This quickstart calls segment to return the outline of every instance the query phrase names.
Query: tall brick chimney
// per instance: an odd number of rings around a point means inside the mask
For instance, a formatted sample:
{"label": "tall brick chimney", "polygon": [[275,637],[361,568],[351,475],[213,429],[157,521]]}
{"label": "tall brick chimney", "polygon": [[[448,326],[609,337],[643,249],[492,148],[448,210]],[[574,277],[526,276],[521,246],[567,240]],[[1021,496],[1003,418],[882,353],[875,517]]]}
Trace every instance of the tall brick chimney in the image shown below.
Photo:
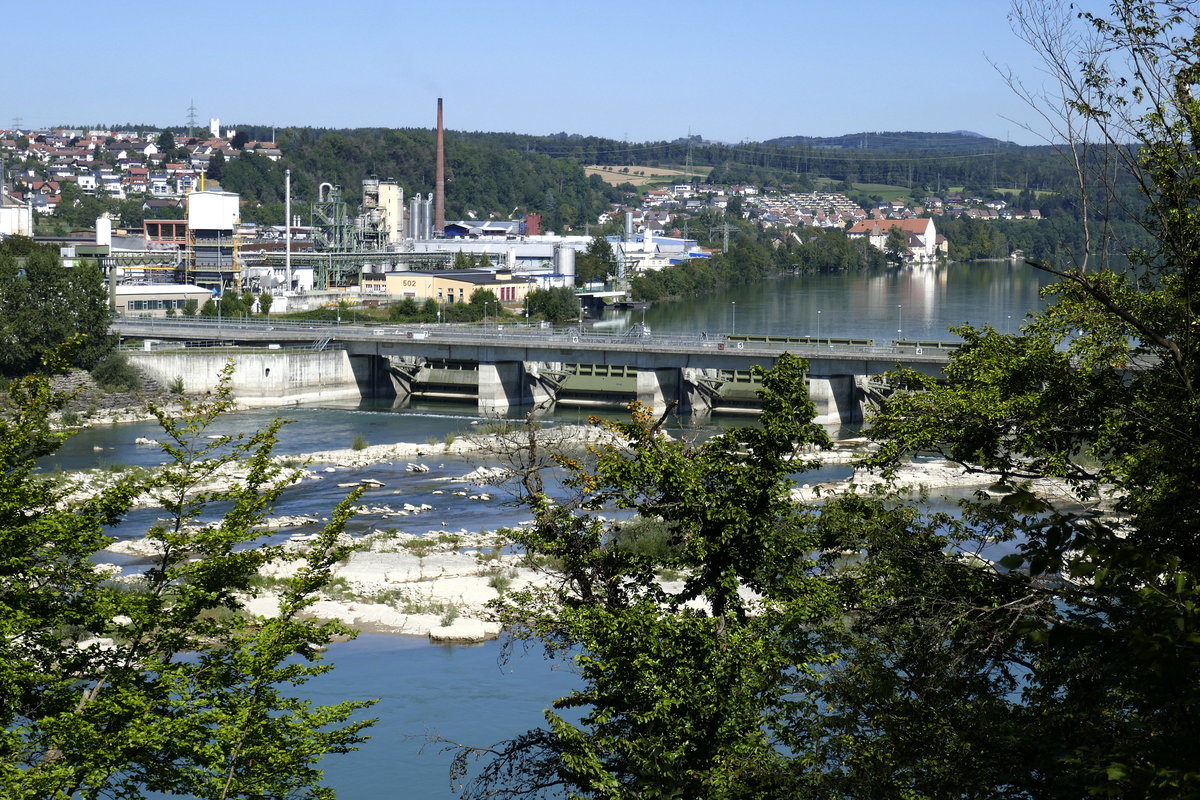
{"label": "tall brick chimney", "polygon": [[438,98],[437,105],[436,173],[435,200],[435,216],[434,235],[438,237],[443,235],[445,228],[445,161],[443,115],[443,103],[442,98]]}

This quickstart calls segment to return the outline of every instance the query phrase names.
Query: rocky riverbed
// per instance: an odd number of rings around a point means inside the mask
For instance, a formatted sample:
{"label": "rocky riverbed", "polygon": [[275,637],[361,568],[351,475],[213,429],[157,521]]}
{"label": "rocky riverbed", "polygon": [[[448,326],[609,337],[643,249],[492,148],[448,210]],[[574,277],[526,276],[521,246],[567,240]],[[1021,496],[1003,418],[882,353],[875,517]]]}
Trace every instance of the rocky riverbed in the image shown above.
{"label": "rocky riverbed", "polygon": [[[498,636],[501,630],[489,603],[510,592],[550,582],[553,576],[531,564],[502,533],[492,530],[448,530],[436,524],[439,499],[495,503],[495,485],[509,474],[505,468],[489,464],[465,471],[431,493],[430,502],[373,501],[359,505],[357,512],[373,520],[374,529],[353,539],[357,550],[335,568],[328,588],[307,613],[319,619],[335,619],[361,631],[427,636],[436,641],[481,641]],[[372,489],[384,488],[380,482],[358,477],[357,469],[384,462],[401,463],[409,473],[429,471],[425,460],[445,454],[491,453],[505,448],[502,435],[462,437],[449,446],[400,442],[355,449],[351,448],[310,453],[291,477],[297,482],[332,480],[348,491],[363,483]],[[309,530],[324,520],[308,516],[283,516],[267,520],[263,533],[280,534],[291,528],[299,529],[283,545],[290,557],[275,560],[262,571],[263,587],[256,596],[245,598],[249,612],[269,616],[279,608],[273,584],[294,574],[314,536]],[[899,486],[931,489],[985,485],[991,478],[971,475],[943,462],[910,465],[896,478]],[[795,501],[818,500],[820,495],[850,487],[863,488],[882,480],[869,473],[857,473],[849,480],[793,490]],[[603,432],[588,426],[559,426],[553,430],[558,445],[580,446],[605,439]],[[117,541],[109,548],[120,555],[147,558],[155,555],[155,542],[144,538]],[[78,487],[75,499],[94,492],[113,479],[111,473],[100,471],[69,476]],[[847,442],[822,455],[838,464],[863,453],[864,442]],[[387,521],[403,519],[410,531],[426,517],[433,523],[422,533],[408,533],[385,527]],[[214,487],[242,477],[237,466],[228,466],[209,482]],[[153,496],[146,495],[138,503],[153,506]],[[155,441],[143,440],[141,446],[156,447]]]}
{"label": "rocky riverbed", "polygon": [[[427,636],[436,641],[480,641],[498,636],[501,628],[489,603],[515,590],[548,583],[554,576],[530,564],[502,533],[494,530],[449,530],[437,524],[439,507],[464,500],[486,504],[496,502],[497,485],[512,473],[496,463],[515,463],[512,455],[528,443],[525,432],[519,428],[506,432],[462,436],[435,443],[398,442],[307,453],[279,458],[289,482],[331,481],[348,492],[359,484],[372,491],[384,488],[380,482],[362,478],[358,471],[375,464],[402,464],[407,472],[424,473],[446,456],[490,465],[465,470],[419,503],[413,498],[381,499],[377,490],[355,510],[375,527],[353,538],[356,550],[335,568],[328,588],[308,612],[316,618],[338,620],[356,629],[369,632]],[[283,544],[288,557],[274,561],[263,570],[261,591],[245,600],[249,612],[268,616],[278,610],[278,599],[272,587],[295,572],[314,535],[310,531],[325,520],[308,516],[283,516],[265,521],[263,533],[276,536],[297,529]],[[896,487],[935,492],[953,487],[987,488],[994,477],[968,473],[946,462],[926,462],[907,465],[893,480]],[[611,434],[595,426],[559,425],[538,432],[545,450],[561,451],[613,440]],[[868,490],[884,480],[876,474],[858,470],[849,479],[794,488],[791,499],[800,502],[816,501],[840,490]],[[62,476],[76,501],[93,495],[120,477],[111,470],[92,470]],[[858,439],[840,441],[830,450],[805,454],[827,464],[849,464],[866,454],[870,444]],[[145,537],[114,542],[109,549],[117,556],[153,558],[156,544]],[[229,464],[212,474],[201,490],[221,488],[244,477],[241,465]],[[139,413],[113,405],[106,412],[89,413],[87,422],[97,424],[135,419]],[[151,492],[135,500],[135,508],[160,505]],[[135,441],[138,447],[161,447],[159,442],[148,438]],[[387,526],[402,519],[407,529],[421,533],[403,532]],[[1038,489],[1052,493],[1059,488],[1048,484]]]}

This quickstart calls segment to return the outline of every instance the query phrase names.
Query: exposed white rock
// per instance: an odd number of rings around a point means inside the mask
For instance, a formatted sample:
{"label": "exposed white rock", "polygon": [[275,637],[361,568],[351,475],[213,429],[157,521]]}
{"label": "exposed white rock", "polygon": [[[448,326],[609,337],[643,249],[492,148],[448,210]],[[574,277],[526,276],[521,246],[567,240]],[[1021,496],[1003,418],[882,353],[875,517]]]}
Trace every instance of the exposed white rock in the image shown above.
{"label": "exposed white rock", "polygon": [[481,466],[466,474],[453,479],[455,481],[483,485],[493,485],[509,479],[513,474],[511,470],[505,468]]}
{"label": "exposed white rock", "polygon": [[76,643],[76,647],[80,650],[97,649],[99,650],[110,651],[116,650],[116,643],[110,638],[99,637],[82,640]]}
{"label": "exposed white rock", "polygon": [[270,518],[264,522],[263,527],[270,529],[279,529],[314,524],[318,522],[318,518],[308,515],[288,515],[280,517]]}
{"label": "exposed white rock", "polygon": [[430,630],[428,634],[431,641],[442,643],[477,643],[498,638],[501,629],[499,623],[482,621],[474,619],[457,618],[448,626],[441,625]]}
{"label": "exposed white rock", "polygon": [[141,557],[153,557],[161,555],[163,551],[162,542],[144,537],[135,539],[119,540],[110,543],[105,549],[110,552]]}

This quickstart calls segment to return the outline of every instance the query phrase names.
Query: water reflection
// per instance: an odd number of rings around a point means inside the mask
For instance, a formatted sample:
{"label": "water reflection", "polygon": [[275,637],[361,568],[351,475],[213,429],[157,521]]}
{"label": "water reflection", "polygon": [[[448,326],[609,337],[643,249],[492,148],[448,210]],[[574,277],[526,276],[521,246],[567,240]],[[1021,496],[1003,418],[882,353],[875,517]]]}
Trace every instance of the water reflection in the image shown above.
{"label": "water reflection", "polygon": [[[1040,290],[1053,281],[1051,276],[1019,263],[1001,261],[873,272],[802,275],[765,281],[748,286],[730,288],[715,295],[674,302],[657,302],[645,314],[645,322],[657,333],[729,333],[732,303],[736,303],[736,323],[738,332],[794,336],[817,336],[818,318],[821,336],[840,338],[873,338],[882,343],[895,338],[898,327],[906,339],[951,340],[948,327],[969,323],[978,326],[989,324],[1000,330],[1018,325],[1027,313],[1041,308]],[[616,312],[612,318],[629,325],[640,319],[640,312]],[[898,319],[897,307],[902,307],[902,320]]]}

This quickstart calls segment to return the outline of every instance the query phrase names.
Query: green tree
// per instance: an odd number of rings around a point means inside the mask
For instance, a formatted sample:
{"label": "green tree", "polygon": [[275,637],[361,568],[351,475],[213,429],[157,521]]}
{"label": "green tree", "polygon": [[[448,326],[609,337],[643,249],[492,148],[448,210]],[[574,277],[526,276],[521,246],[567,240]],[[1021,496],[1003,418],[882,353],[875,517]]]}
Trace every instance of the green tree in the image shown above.
{"label": "green tree", "polygon": [[206,173],[207,178],[215,182],[220,182],[224,176],[226,159],[222,150],[215,150],[212,154],[208,162]]}
{"label": "green tree", "polygon": [[472,319],[483,319],[487,317],[495,319],[501,315],[503,310],[499,300],[491,289],[476,288],[471,294],[466,307],[470,310]]}
{"label": "green tree", "polygon": [[592,239],[584,253],[577,256],[576,261],[576,286],[583,286],[594,281],[605,281],[608,276],[616,273],[616,258],[612,247],[602,236],[597,236]]}
{"label": "green tree", "polygon": [[176,153],[176,144],[174,134],[169,130],[164,130],[158,136],[156,142],[156,146],[166,161],[173,161]]}
{"label": "green tree", "polygon": [[556,287],[551,289],[540,289],[527,293],[525,300],[525,310],[527,315],[535,319],[545,319],[557,324],[578,319],[580,311],[578,297],[570,287]]}
{"label": "green tree", "polygon": [[400,302],[392,306],[389,312],[389,317],[394,321],[415,321],[419,313],[419,310],[415,299],[411,297],[406,297]]}
{"label": "green tree", "polygon": [[271,308],[273,304],[273,296],[266,292],[262,292],[256,296],[260,313],[264,316],[269,316]]}
{"label": "green tree", "polygon": [[[206,437],[209,424],[229,406],[229,367],[214,401],[185,407],[178,420],[155,410],[164,433],[168,464],[157,476],[126,474],[86,502],[67,499],[73,488],[35,473],[37,458],[55,451],[65,437],[50,428],[49,415],[61,402],[41,375],[13,384],[14,411],[0,421],[0,539],[2,543],[0,623],[0,798],[137,797],[153,791],[202,798],[333,797],[320,783],[319,759],[354,748],[366,723],[348,721],[364,702],[316,706],[292,696],[293,688],[330,669],[318,662],[315,647],[346,631],[339,625],[301,621],[299,615],[347,549],[335,543],[351,510],[352,497],[338,507],[297,575],[281,591],[278,616],[254,619],[243,610],[260,566],[282,554],[277,547],[257,545],[266,515],[292,476],[270,457],[280,422],[250,436]],[[116,583],[93,559],[112,539],[104,533],[144,491],[153,495],[167,516],[147,533],[157,553],[138,577]],[[245,476],[208,488],[208,476],[239,463]],[[210,503],[227,509],[223,517],[211,517]]]}
{"label": "green tree", "polygon": [[[1185,4],[1118,0],[1104,17],[1039,2],[1017,2],[1013,16],[1019,34],[1036,48],[1060,83],[1047,108],[1065,109],[1061,130],[1070,129],[1083,206],[1119,202],[1124,171],[1148,193],[1143,225],[1153,248],[1130,252],[1131,269],[1116,272],[1095,266],[1086,246],[1077,263],[1033,262],[1061,279],[1048,293],[1053,304],[1016,335],[962,328],[966,344],[948,367],[944,385],[906,373],[896,378],[923,391],[897,395],[873,426],[885,466],[913,451],[934,452],[997,478],[1000,497],[983,496],[966,510],[979,527],[976,545],[1009,541],[998,568],[979,571],[990,599],[939,598],[958,618],[993,640],[993,674],[1005,672],[1021,703],[1007,723],[992,729],[1007,745],[992,756],[1016,796],[1186,797],[1200,792],[1200,731],[1190,710],[1200,702],[1194,688],[1200,672],[1200,591],[1197,587],[1200,459],[1193,444],[1200,422],[1195,401],[1198,358],[1194,288],[1200,276],[1200,217],[1189,200],[1200,183],[1200,107],[1189,89],[1200,71],[1196,16]],[[1051,504],[1031,491],[1030,480],[1059,480],[1072,505]],[[1104,222],[1088,213],[1084,241],[1104,242]],[[943,683],[965,677],[957,668],[942,672]],[[900,592],[895,607],[914,600],[914,592]]]}
{"label": "green tree", "polygon": [[[561,455],[572,499],[549,503],[534,470],[521,471],[535,524],[517,535],[559,572],[550,590],[520,594],[502,609],[509,625],[577,665],[583,686],[547,712],[547,726],[497,748],[468,793],[476,796],[681,797],[922,798],[1191,797],[1200,794],[1200,533],[1197,290],[1200,279],[1200,103],[1192,94],[1200,75],[1200,21],[1187,3],[1117,0],[1104,18],[1039,0],[1016,5],[1017,29],[1046,55],[1048,71],[1061,79],[1045,108],[1065,109],[1083,207],[1115,208],[1130,180],[1146,188],[1146,250],[1131,252],[1132,270],[1097,269],[1086,246],[1078,263],[1035,262],[1061,279],[1049,292],[1050,306],[1014,335],[967,327],[941,381],[900,369],[869,433],[880,450],[864,464],[890,474],[914,454],[939,455],[993,481],[951,516],[899,495],[844,494],[811,508],[788,503],[786,442],[807,442],[800,377],[764,375],[763,430],[698,445],[667,441],[644,415],[618,430],[629,450],[597,449],[594,463]],[[622,550],[621,511],[671,532],[665,550]],[[1084,242],[1106,243],[1108,215],[1089,212]],[[681,579],[664,583],[653,570],[665,564]],[[522,450],[531,465],[540,454],[532,440]],[[753,614],[738,590],[752,590]]]}
{"label": "green tree", "polygon": [[244,150],[235,158],[224,162],[220,179],[223,187],[230,191],[237,192],[246,203],[246,212],[242,217],[269,220],[273,224],[282,223],[284,214],[283,197],[284,176],[282,167],[268,158],[255,152]]}
{"label": "green tree", "polygon": [[893,265],[903,265],[908,249],[908,237],[904,230],[897,226],[892,226],[888,231],[884,246],[884,252],[889,262]]}
{"label": "green tree", "polygon": [[87,262],[72,268],[64,267],[56,248],[49,246],[37,246],[19,261],[13,256],[0,254],[0,339],[4,345],[0,358],[0,374],[10,376],[26,374],[35,370],[46,356],[77,336],[83,337],[73,353],[73,365],[90,369],[112,349],[114,342],[108,331],[111,315],[106,288],[99,268]]}
{"label": "green tree", "polygon": [[[806,576],[820,542],[803,512],[788,501],[789,474],[806,467],[794,458],[805,448],[829,443],[822,428],[815,426],[801,361],[785,354],[771,373],[761,373],[765,402],[761,428],[736,428],[698,444],[668,439],[645,409],[635,409],[632,423],[610,425],[621,444],[594,448],[595,466],[561,456],[571,500],[551,500],[543,487],[542,464],[534,435],[516,456],[518,493],[534,512],[534,525],[514,533],[527,552],[557,566],[550,589],[515,593],[499,609],[513,635],[542,641],[550,655],[574,662],[583,686],[546,712],[547,726],[502,744],[467,795],[520,797],[534,787],[592,797],[788,797],[800,782],[789,772],[781,723],[793,688],[779,677],[819,665],[823,653],[797,641],[798,626],[839,613],[835,595]],[[610,508],[631,512],[668,532],[666,548],[635,547],[627,523],[599,513]],[[660,568],[684,574],[684,580],[667,586],[659,579]],[[460,768],[466,769],[471,753],[460,753]],[[746,590],[769,599],[754,602]]]}

